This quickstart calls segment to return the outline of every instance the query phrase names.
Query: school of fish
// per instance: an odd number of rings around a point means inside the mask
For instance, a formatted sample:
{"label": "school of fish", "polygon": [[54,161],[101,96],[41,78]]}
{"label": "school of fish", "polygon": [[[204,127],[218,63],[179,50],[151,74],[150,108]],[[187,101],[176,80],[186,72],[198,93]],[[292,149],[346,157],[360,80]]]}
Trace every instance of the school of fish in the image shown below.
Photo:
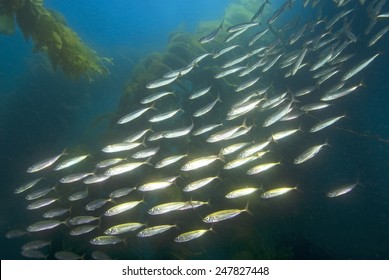
{"label": "school of fish", "polygon": [[[254,13],[251,21],[228,26],[222,20],[219,26],[208,34],[199,34],[199,41],[207,52],[197,54],[181,68],[174,69],[146,85],[147,95],[141,97],[139,104],[133,104],[126,114],[117,118],[117,128],[128,136],[105,145],[95,154],[74,154],[67,149],[46,159],[38,160],[27,169],[28,180],[15,188],[14,195],[25,196],[27,211],[35,213],[36,221],[7,233],[8,239],[28,235],[31,240],[21,247],[21,255],[27,258],[81,259],[86,252],[53,249],[50,245],[56,234],[63,234],[68,241],[85,235],[83,248],[90,248],[90,258],[107,259],[115,256],[109,249],[118,246],[130,246],[134,239],[157,238],[169,231],[174,234],[173,243],[193,242],[218,231],[218,226],[242,215],[257,215],[250,207],[250,201],[286,198],[290,195],[304,195],[296,181],[286,185],[262,185],[262,179],[271,173],[280,174],[292,164],[296,169],[319,159],[321,155],[331,151],[331,128],[343,122],[347,113],[338,108],[326,113],[340,98],[344,102],[362,90],[363,73],[381,56],[380,40],[389,30],[386,0],[310,0],[288,0],[275,9],[270,1],[258,0],[258,10]],[[288,139],[307,137],[317,140],[312,145],[291,147],[292,160],[283,158],[281,154],[273,153],[274,147],[288,147]],[[357,181],[341,186],[330,186],[323,196],[332,199],[347,194],[361,184]],[[191,75],[207,70],[211,76],[202,84],[194,84],[183,91],[181,85],[191,83]],[[354,33],[353,22],[356,13],[365,17],[371,22],[362,33]],[[293,9],[312,9],[312,18],[295,18],[285,23],[283,17],[293,14]],[[336,7],[337,14],[321,14],[326,6]],[[226,207],[217,209],[212,205],[215,200],[225,200]],[[354,46],[361,46],[371,55],[361,56]],[[309,119],[313,126],[302,125],[302,119]],[[184,222],[180,218],[197,220],[194,224]]]}

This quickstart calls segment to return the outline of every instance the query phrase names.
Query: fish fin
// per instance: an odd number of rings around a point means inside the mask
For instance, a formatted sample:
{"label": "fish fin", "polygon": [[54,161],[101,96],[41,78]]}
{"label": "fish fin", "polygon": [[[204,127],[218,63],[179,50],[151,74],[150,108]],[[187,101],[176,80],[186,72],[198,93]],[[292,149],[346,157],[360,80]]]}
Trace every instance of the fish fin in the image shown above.
{"label": "fish fin", "polygon": [[324,145],[325,146],[332,147],[331,143],[330,145],[329,142],[328,137],[327,137],[325,142]]}
{"label": "fish fin", "polygon": [[243,211],[248,213],[249,215],[253,216],[252,212],[249,210],[249,200],[246,204],[245,209],[244,207]]}

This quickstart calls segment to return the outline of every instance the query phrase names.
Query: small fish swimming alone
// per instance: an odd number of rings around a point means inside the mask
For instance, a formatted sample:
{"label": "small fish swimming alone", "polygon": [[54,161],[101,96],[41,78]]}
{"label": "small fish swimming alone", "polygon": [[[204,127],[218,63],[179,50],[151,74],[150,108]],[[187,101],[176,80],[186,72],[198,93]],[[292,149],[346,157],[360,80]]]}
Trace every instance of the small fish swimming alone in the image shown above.
{"label": "small fish swimming alone", "polygon": [[361,185],[361,184],[358,179],[357,182],[349,184],[344,185],[334,189],[328,192],[326,196],[330,198],[337,197],[345,194],[353,190],[356,186]]}

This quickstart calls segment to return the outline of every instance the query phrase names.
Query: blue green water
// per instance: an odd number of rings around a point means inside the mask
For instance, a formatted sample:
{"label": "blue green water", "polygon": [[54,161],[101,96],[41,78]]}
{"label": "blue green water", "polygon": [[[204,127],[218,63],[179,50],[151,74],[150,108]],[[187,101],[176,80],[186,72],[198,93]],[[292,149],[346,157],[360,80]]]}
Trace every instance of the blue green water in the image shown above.
{"label": "blue green water", "polygon": [[[302,190],[287,197],[277,198],[260,205],[253,204],[252,215],[243,215],[215,227],[215,234],[211,233],[199,242],[179,246],[170,242],[175,233],[150,240],[130,240],[128,247],[112,247],[105,251],[117,258],[169,259],[174,258],[205,259],[389,259],[389,192],[388,188],[389,146],[389,100],[387,95],[389,90],[389,59],[387,53],[389,38],[384,36],[373,49],[354,46],[347,51],[359,55],[343,67],[348,67],[378,51],[382,52],[378,59],[359,75],[365,86],[352,95],[336,102],[332,109],[334,113],[346,113],[347,118],[328,132],[330,147],[321,154],[319,159],[302,166],[284,165],[281,179],[275,175],[258,179],[259,184],[292,179]],[[32,238],[26,237],[10,240],[3,237],[7,231],[14,228],[24,228],[37,220],[37,216],[26,209],[24,196],[15,196],[12,191],[27,180],[25,170],[33,163],[56,154],[66,147],[76,147],[84,152],[92,153],[107,143],[117,112],[124,89],[130,81],[131,72],[142,58],[155,51],[165,51],[170,33],[179,30],[195,35],[199,21],[221,21],[226,8],[234,0],[196,1],[170,0],[136,1],[79,1],[75,2],[51,0],[44,5],[63,14],[69,26],[75,30],[84,41],[101,55],[114,58],[114,65],[109,67],[111,75],[91,83],[82,80],[77,82],[68,80],[59,70],[54,72],[43,54],[32,53],[32,41],[26,42],[19,29],[13,36],[0,35],[0,155],[0,259],[21,259],[20,247]],[[64,228],[39,238],[53,238],[53,252],[61,250],[78,250],[77,253],[90,252],[87,238],[63,238]],[[289,159],[304,148],[323,140],[299,138],[290,141],[275,152]],[[334,199],[328,199],[324,194],[331,188],[355,181],[358,176],[363,184],[348,194]],[[360,40],[369,20],[362,17],[365,8],[358,6],[353,17],[352,30]],[[303,18],[316,18],[317,11],[301,7],[301,1],[296,1],[295,8],[280,20],[287,22],[299,15]],[[339,11],[330,3],[322,9],[329,19]],[[189,214],[182,214],[182,228],[191,223]],[[289,82],[296,90],[306,78]],[[388,25],[388,20],[379,22],[373,33]],[[211,201],[211,207],[224,206],[222,200]],[[272,11],[284,1],[272,0]],[[240,181],[232,175],[229,180]],[[385,5],[383,11],[388,11],[389,5]],[[228,100],[220,106],[228,106]],[[176,149],[185,152],[185,147]]]}

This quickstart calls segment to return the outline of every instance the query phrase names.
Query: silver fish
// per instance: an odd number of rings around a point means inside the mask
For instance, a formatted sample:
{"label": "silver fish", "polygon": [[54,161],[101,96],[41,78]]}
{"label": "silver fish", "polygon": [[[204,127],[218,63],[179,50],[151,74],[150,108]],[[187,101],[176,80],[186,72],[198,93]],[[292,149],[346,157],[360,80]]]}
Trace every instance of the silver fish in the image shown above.
{"label": "silver fish", "polygon": [[50,205],[56,201],[60,200],[58,199],[60,198],[44,198],[35,201],[29,204],[26,208],[29,210],[33,210],[37,209]]}
{"label": "silver fish", "polygon": [[156,80],[147,84],[145,88],[152,89],[164,86],[169,84],[176,80],[179,77],[177,76],[169,78],[164,78]]}
{"label": "silver fish", "polygon": [[67,168],[76,164],[82,161],[88,157],[90,155],[81,155],[83,156],[79,156],[69,159],[68,159],[58,164],[54,169],[55,170],[61,170]]}
{"label": "silver fish", "polygon": [[160,122],[171,118],[177,114],[178,112],[183,111],[180,107],[179,109],[172,110],[167,112],[156,115],[150,118],[148,121],[152,123]]}
{"label": "silver fish", "polygon": [[126,223],[113,226],[104,231],[104,234],[109,235],[117,235],[125,233],[134,231],[140,228],[146,224],[144,224],[136,222],[132,222],[130,223]]}
{"label": "silver fish", "polygon": [[312,158],[325,146],[329,146],[327,142],[326,143],[314,146],[309,148],[296,157],[294,161],[294,164],[300,164]]}
{"label": "silver fish", "polygon": [[254,35],[249,41],[248,45],[250,48],[253,44],[270,30],[269,28],[266,29]]}
{"label": "silver fish", "polygon": [[212,213],[203,218],[203,222],[208,223],[212,223],[219,222],[225,220],[230,219],[238,215],[243,212],[247,212],[250,213],[248,209],[248,203],[244,209],[230,209],[218,211]]}
{"label": "silver fish", "polygon": [[271,138],[274,142],[275,141],[282,139],[291,135],[302,129],[299,128],[297,129],[290,129],[282,131],[277,132],[272,134]]}
{"label": "silver fish", "polygon": [[259,190],[259,188],[251,187],[245,187],[247,188],[243,188],[237,189],[226,194],[225,198],[231,199],[240,198],[240,197],[249,195]]}
{"label": "silver fish", "polygon": [[174,227],[178,227],[175,225],[157,225],[159,226],[148,227],[144,229],[137,234],[138,237],[150,237],[155,235],[160,234]]}
{"label": "silver fish", "polygon": [[152,109],[156,110],[155,109],[155,108],[152,104],[150,107],[142,108],[134,111],[126,115],[119,119],[117,123],[120,124],[124,124],[129,122],[139,117],[149,110]]}
{"label": "silver fish", "polygon": [[43,220],[45,221],[40,221],[33,224],[27,227],[27,231],[30,232],[37,232],[52,229],[64,223],[63,221],[55,220]]}
{"label": "silver fish", "polygon": [[282,164],[279,162],[271,162],[269,163],[263,163],[259,165],[253,167],[246,172],[248,175],[252,175],[257,174],[261,172],[265,171],[277,165]]}
{"label": "silver fish", "polygon": [[35,241],[31,241],[23,245],[21,249],[24,251],[29,250],[38,250],[46,247],[50,245],[51,243],[50,241],[44,240],[33,240]]}
{"label": "silver fish", "polygon": [[72,229],[69,233],[72,236],[77,236],[88,233],[98,228],[98,225],[80,225],[82,226],[78,226]]}
{"label": "silver fish", "polygon": [[309,103],[311,104],[307,104],[299,108],[303,111],[306,112],[314,111],[315,110],[319,110],[325,108],[326,108],[331,105],[327,103]]}
{"label": "silver fish", "polygon": [[237,157],[238,158],[245,158],[250,156],[256,153],[257,153],[262,150],[270,144],[272,142],[269,140],[267,140],[262,142],[254,144],[240,152]]}
{"label": "silver fish", "polygon": [[183,233],[175,237],[174,241],[180,243],[191,241],[191,240],[196,239],[204,235],[207,232],[212,230],[210,229],[198,229],[200,230],[195,230]]}
{"label": "silver fish", "polygon": [[277,111],[265,119],[265,120],[262,126],[265,127],[267,127],[273,124],[278,121],[288,113],[289,113],[293,102],[289,102],[287,105],[281,108]]}
{"label": "silver fish", "polygon": [[135,159],[141,159],[148,158],[157,154],[159,150],[159,145],[158,147],[148,148],[137,152],[132,155],[131,157]]}
{"label": "silver fish", "polygon": [[174,177],[174,180],[161,180],[147,183],[143,184],[137,188],[139,191],[146,192],[162,189],[164,189],[172,185],[173,184],[176,177]]}
{"label": "silver fish", "polygon": [[251,143],[252,142],[242,142],[240,143],[236,143],[228,146],[224,148],[222,148],[221,153],[223,156],[231,154],[245,147]]}
{"label": "silver fish", "polygon": [[25,198],[27,200],[34,200],[40,198],[44,196],[56,188],[54,187],[46,187],[44,188],[38,189],[28,194]]}
{"label": "silver fish", "polygon": [[223,27],[224,19],[223,20],[217,29],[214,30],[208,34],[201,38],[200,38],[199,42],[202,44],[208,43],[214,40],[222,28]]}
{"label": "silver fish", "polygon": [[63,177],[59,180],[60,182],[65,184],[70,183],[76,182],[81,180],[89,176],[95,174],[93,173],[78,173],[74,174],[71,174]]}
{"label": "silver fish", "polygon": [[186,192],[191,192],[198,189],[203,187],[207,185],[214,180],[220,178],[217,176],[213,176],[215,177],[209,177],[194,181],[195,182],[190,183],[183,188],[183,191]]}
{"label": "silver fish", "polygon": [[174,138],[176,138],[188,135],[190,133],[194,126],[194,124],[189,125],[191,126],[176,129],[164,132],[163,134],[163,138],[169,139]]}
{"label": "silver fish", "polygon": [[113,216],[117,215],[134,208],[135,207],[142,202],[144,201],[142,200],[138,200],[140,201],[131,201],[119,204],[112,207],[106,211],[105,210],[104,216]]}
{"label": "silver fish", "polygon": [[78,192],[77,192],[70,195],[68,198],[69,201],[76,201],[86,198],[88,195],[88,191],[86,190]]}
{"label": "silver fish", "polygon": [[333,124],[342,118],[346,116],[344,115],[341,116],[333,117],[325,119],[326,120],[321,121],[313,126],[310,130],[310,132],[316,132],[321,130]]}
{"label": "silver fish", "polygon": [[37,250],[22,250],[21,254],[23,257],[35,259],[45,259],[49,256],[48,255],[41,251]]}
{"label": "silver fish", "polygon": [[381,54],[379,53],[376,54],[370,58],[363,61],[362,62],[355,66],[344,75],[341,79],[341,81],[345,81],[349,79],[354,76],[366,67],[379,55]]}
{"label": "silver fish", "polygon": [[208,87],[198,90],[190,95],[189,98],[190,99],[192,100],[202,96],[209,92],[211,88],[212,87]]}
{"label": "silver fish", "polygon": [[372,37],[368,44],[369,47],[373,46],[376,42],[384,36],[389,30],[389,26],[387,26],[381,30],[375,35]]}
{"label": "silver fish", "polygon": [[96,164],[96,168],[104,168],[109,167],[116,164],[126,160],[126,158],[111,158],[113,159],[108,159],[101,161],[100,162]]}
{"label": "silver fish", "polygon": [[141,104],[148,104],[160,99],[163,97],[170,95],[175,95],[174,91],[170,91],[166,92],[160,92],[150,95],[146,97],[141,100]]}
{"label": "silver fish", "polygon": [[361,84],[359,84],[350,88],[345,89],[341,89],[334,91],[330,91],[325,94],[320,100],[323,101],[329,101],[337,99],[345,96],[351,93],[359,87],[363,85]]}
{"label": "silver fish", "polygon": [[184,206],[177,210],[181,211],[190,209],[194,209],[204,205],[208,205],[209,204],[209,200],[208,202],[200,201],[196,201],[190,200],[192,201],[186,201]]}
{"label": "silver fish", "polygon": [[292,76],[294,76],[300,68],[301,65],[303,60],[305,57],[308,49],[307,48],[303,48],[305,49],[303,50],[298,58],[294,64],[292,71]]}
{"label": "silver fish", "polygon": [[158,215],[168,213],[173,211],[178,210],[182,207],[186,205],[186,202],[170,202],[168,203],[160,204],[149,209],[148,212],[151,215]]}
{"label": "silver fish", "polygon": [[92,175],[84,179],[83,182],[85,184],[93,184],[102,182],[107,180],[111,177],[110,176],[102,174],[96,175],[97,174],[92,174]]}
{"label": "silver fish", "polygon": [[90,202],[85,206],[85,210],[89,211],[93,211],[98,209],[105,205],[107,203],[111,201],[111,199],[97,199]]}
{"label": "silver fish", "polygon": [[269,190],[261,194],[261,198],[270,198],[282,195],[298,188],[294,187],[279,187],[281,188],[277,188]]}
{"label": "silver fish", "polygon": [[27,169],[27,173],[34,173],[49,167],[53,164],[62,156],[66,154],[66,148],[62,153],[51,158],[43,160],[35,164],[34,164]]}
{"label": "silver fish", "polygon": [[211,135],[207,138],[206,142],[211,143],[219,142],[220,141],[224,140],[229,137],[236,133],[240,128],[245,127],[246,127],[246,120],[244,120],[242,124],[242,125],[230,127],[222,130]]}
{"label": "silver fish", "polygon": [[180,154],[182,155],[177,155],[168,157],[163,159],[162,160],[155,164],[155,168],[159,169],[175,163],[176,162],[187,156],[187,154]]}
{"label": "silver fish", "polygon": [[206,166],[221,158],[217,155],[209,155],[211,156],[206,156],[190,160],[184,165],[181,168],[182,171],[190,171],[195,170]]}
{"label": "silver fish", "polygon": [[222,78],[226,76],[230,75],[246,68],[248,67],[244,66],[237,66],[239,67],[235,67],[227,69],[221,72],[220,72],[214,76],[217,79]]}
{"label": "silver fish", "polygon": [[109,194],[110,199],[119,198],[127,195],[137,189],[134,187],[127,187],[125,188],[120,188],[113,191]]}
{"label": "silver fish", "polygon": [[102,150],[103,152],[108,153],[114,153],[118,152],[127,151],[134,149],[141,145],[144,145],[144,143],[138,142],[122,142],[120,143],[112,144],[105,146]]}
{"label": "silver fish", "polygon": [[120,238],[116,236],[106,235],[108,236],[99,236],[92,239],[89,242],[94,245],[100,245],[98,246],[105,245],[113,245],[124,241]]}
{"label": "silver fish", "polygon": [[56,208],[46,211],[42,216],[42,217],[47,218],[53,218],[61,216],[69,212],[70,212],[71,209],[69,208]]}
{"label": "silver fish", "polygon": [[238,86],[235,90],[237,92],[247,89],[247,88],[252,86],[261,78],[259,77],[255,77],[257,78],[250,79],[250,80],[243,83]]}
{"label": "silver fish", "polygon": [[241,62],[242,62],[252,56],[251,52],[237,58],[231,59],[233,60],[228,61],[221,66],[222,68],[226,68],[231,67]]}
{"label": "silver fish", "polygon": [[257,22],[249,22],[247,23],[242,23],[232,26],[227,29],[227,32],[231,32],[229,33],[236,32],[242,30],[247,30],[245,29],[251,28],[260,24]]}
{"label": "silver fish", "polygon": [[145,129],[134,133],[129,136],[122,141],[124,142],[134,142],[138,140],[144,136],[147,132],[152,131],[151,128],[147,128],[149,129]]}
{"label": "silver fish", "polygon": [[[214,54],[210,53],[205,53],[198,56],[199,57],[194,58],[190,64],[190,65],[197,66],[198,66],[198,63],[205,58],[209,56],[211,56]],[[183,75],[182,71],[181,74],[182,75]]]}
{"label": "silver fish", "polygon": [[68,223],[71,225],[78,225],[87,224],[93,222],[97,220],[100,220],[100,217],[88,216],[77,216],[70,219],[69,219]]}
{"label": "silver fish", "polygon": [[43,177],[36,179],[28,182],[19,187],[14,190],[14,193],[17,194],[21,193],[33,187],[44,178],[41,178]]}
{"label": "silver fish", "polygon": [[242,104],[240,104],[236,106],[234,106],[228,111],[226,120],[232,120],[243,115],[244,115],[258,107],[258,104],[263,100],[261,97],[260,99],[250,100]]}
{"label": "silver fish", "polygon": [[193,114],[193,117],[198,117],[202,116],[211,111],[216,104],[217,102],[221,102],[220,96],[218,96],[216,100],[195,111]]}
{"label": "silver fish", "polygon": [[345,185],[342,186],[332,190],[329,192],[328,192],[326,196],[330,198],[337,197],[345,194],[353,190],[359,183],[358,182],[354,183]]}
{"label": "silver fish", "polygon": [[224,165],[223,169],[233,169],[241,166],[257,159],[260,158],[259,156],[255,155],[254,156],[250,156],[242,158],[238,158],[229,162],[228,163]]}
{"label": "silver fish", "polygon": [[247,30],[248,29],[241,29],[241,30],[234,32],[230,33],[225,39],[225,43],[227,43],[231,41],[235,38],[237,37]]}
{"label": "silver fish", "polygon": [[214,54],[213,58],[216,58],[228,52],[229,52],[234,49],[240,46],[238,45],[233,45],[222,49],[218,52],[215,54]]}
{"label": "silver fish", "polygon": [[132,171],[140,166],[145,164],[149,164],[147,160],[146,162],[134,162],[121,164],[110,168],[104,172],[104,175],[111,176],[119,175],[125,173]]}
{"label": "silver fish", "polygon": [[195,136],[203,134],[215,129],[216,128],[223,125],[224,124],[210,124],[212,125],[207,125],[195,130],[196,131],[192,131],[194,132],[191,134]]}

